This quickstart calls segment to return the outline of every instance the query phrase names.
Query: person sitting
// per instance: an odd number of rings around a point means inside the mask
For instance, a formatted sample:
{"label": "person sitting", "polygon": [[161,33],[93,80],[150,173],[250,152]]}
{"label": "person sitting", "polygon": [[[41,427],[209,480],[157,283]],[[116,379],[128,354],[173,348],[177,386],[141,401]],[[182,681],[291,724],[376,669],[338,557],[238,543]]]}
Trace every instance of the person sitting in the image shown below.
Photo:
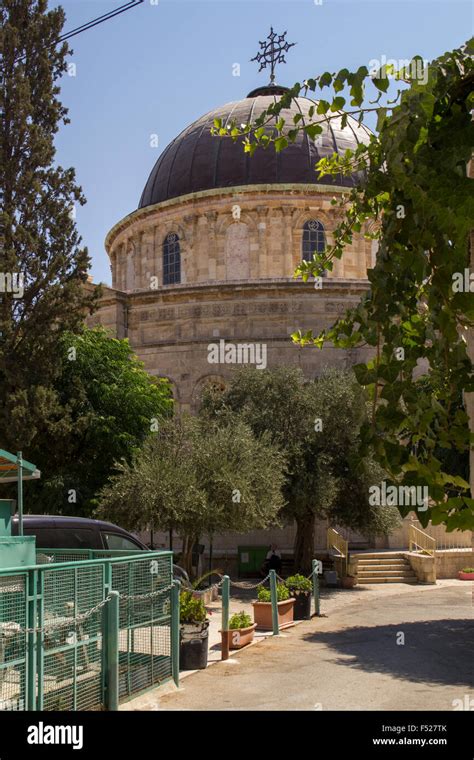
{"label": "person sitting", "polygon": [[279,574],[282,568],[282,563],[281,554],[276,545],[272,544],[266,556],[266,564],[267,572],[272,569],[273,569]]}

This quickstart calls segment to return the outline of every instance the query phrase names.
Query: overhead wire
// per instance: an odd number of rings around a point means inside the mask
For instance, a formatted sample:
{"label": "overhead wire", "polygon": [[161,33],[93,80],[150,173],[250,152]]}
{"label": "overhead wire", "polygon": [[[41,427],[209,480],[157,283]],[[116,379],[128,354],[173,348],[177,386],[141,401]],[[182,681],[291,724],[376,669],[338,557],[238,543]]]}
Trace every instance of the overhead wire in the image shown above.
{"label": "overhead wire", "polygon": [[[128,0],[127,2],[112,10],[64,33],[48,45],[48,47],[54,46],[96,26],[101,24],[123,13],[136,7],[144,2],[144,0]],[[26,56],[25,55],[18,57],[15,62],[24,60]]]}

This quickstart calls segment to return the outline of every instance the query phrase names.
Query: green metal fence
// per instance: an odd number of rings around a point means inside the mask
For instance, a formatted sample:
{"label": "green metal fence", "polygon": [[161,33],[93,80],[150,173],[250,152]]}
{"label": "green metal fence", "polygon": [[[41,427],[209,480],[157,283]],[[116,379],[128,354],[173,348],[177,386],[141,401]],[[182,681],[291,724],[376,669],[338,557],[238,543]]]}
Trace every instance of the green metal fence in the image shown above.
{"label": "green metal fence", "polygon": [[[28,568],[0,571],[0,710],[93,710],[106,708],[111,702],[110,661],[118,660],[117,691],[122,700],[177,675],[177,663],[172,662],[178,625],[172,626],[172,556],[170,552],[101,552],[99,557],[90,558],[89,550],[41,550],[38,554],[38,564]],[[113,590],[119,593],[119,618],[117,631],[110,631],[110,594]]]}
{"label": "green metal fence", "polygon": [[26,700],[27,688],[27,665],[28,661],[26,628],[29,620],[28,600],[30,593],[30,577],[28,572],[13,572],[9,570],[0,574],[0,710],[27,710]]}

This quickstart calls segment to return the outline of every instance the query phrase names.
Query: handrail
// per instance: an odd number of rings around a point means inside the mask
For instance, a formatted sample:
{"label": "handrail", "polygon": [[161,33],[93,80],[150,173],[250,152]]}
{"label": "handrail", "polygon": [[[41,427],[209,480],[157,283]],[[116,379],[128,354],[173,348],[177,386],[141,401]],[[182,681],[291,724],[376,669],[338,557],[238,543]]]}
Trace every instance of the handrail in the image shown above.
{"label": "handrail", "polygon": [[335,559],[342,560],[341,567],[342,577],[346,577],[347,573],[348,547],[348,541],[342,537],[340,533],[333,528],[327,528],[327,551],[336,550],[338,554]]}
{"label": "handrail", "polygon": [[413,525],[409,525],[409,550],[412,551],[412,546],[415,550],[419,550],[435,557],[436,551],[436,539],[420,529]]}
{"label": "handrail", "polygon": [[430,520],[427,526],[422,526],[418,519],[412,518],[411,523],[416,527],[423,531],[436,540],[436,551],[444,550],[463,549],[468,550],[472,548],[472,538],[469,532],[456,530],[448,533],[442,524],[433,526]]}

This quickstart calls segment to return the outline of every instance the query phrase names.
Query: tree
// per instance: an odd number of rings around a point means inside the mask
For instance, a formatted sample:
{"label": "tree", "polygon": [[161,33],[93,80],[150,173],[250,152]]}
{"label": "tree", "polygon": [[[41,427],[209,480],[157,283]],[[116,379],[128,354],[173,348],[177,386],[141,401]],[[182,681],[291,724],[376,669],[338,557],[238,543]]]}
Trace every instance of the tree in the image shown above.
{"label": "tree", "polygon": [[365,395],[358,386],[352,374],[334,369],[326,371],[313,381],[306,381],[302,372],[296,368],[281,367],[269,370],[245,368],[234,374],[230,386],[223,392],[210,390],[204,395],[201,416],[224,421],[227,425],[237,414],[249,425],[257,438],[271,434],[271,441],[285,452],[288,464],[284,493],[287,502],[282,515],[288,521],[295,520],[297,529],[294,550],[295,570],[309,572],[313,558],[315,520],[328,518],[334,524],[375,533],[393,528],[393,510],[389,510],[392,521],[382,520],[377,510],[369,507],[369,486],[381,481],[383,473],[369,457],[357,457],[358,432],[366,416]]}
{"label": "tree", "polygon": [[220,425],[185,415],[164,421],[157,434],[145,440],[142,450],[134,457],[131,465],[123,464],[102,491],[98,516],[114,520],[131,529],[151,527],[163,531],[174,529],[183,541],[181,564],[191,574],[192,548],[201,536],[230,531],[245,532],[255,528],[264,528],[276,523],[284,502],[281,490],[284,480],[284,455],[271,445],[268,432],[257,440],[247,425],[236,419]]}
{"label": "tree", "polygon": [[1,28],[0,32],[2,89],[1,94],[3,116],[0,129],[1,155],[0,182],[3,195],[0,231],[0,422],[4,447],[14,450],[27,447],[34,439],[40,426],[51,416],[58,414],[58,400],[52,385],[60,370],[57,362],[59,341],[64,331],[77,329],[98,296],[97,292],[89,294],[84,287],[89,265],[87,250],[81,247],[73,216],[74,203],[85,203],[72,168],[65,169],[55,164],[54,137],[60,125],[68,123],[67,110],[60,102],[58,81],[67,69],[68,44],[56,44],[64,24],[64,11],[60,8],[47,11],[47,0],[3,0],[0,10]]}
{"label": "tree", "polygon": [[103,328],[84,329],[79,334],[65,333],[61,338],[58,357],[59,375],[52,387],[58,402],[58,413],[49,415],[37,432],[33,446],[25,453],[43,472],[42,480],[29,483],[29,502],[34,511],[41,512],[90,515],[96,503],[95,497],[113,471],[115,462],[123,460],[130,462],[145,438],[157,429],[162,419],[172,412],[172,400],[169,385],[166,380],[152,378],[133,353],[127,340],[111,339]]}
{"label": "tree", "polygon": [[[419,56],[398,70],[388,64],[370,76],[365,65],[354,71],[325,72],[293,87],[252,124],[242,126],[215,124],[215,133],[235,139],[245,135],[245,149],[252,155],[257,148],[273,145],[279,152],[303,129],[312,139],[322,132],[321,121],[348,121],[342,110],[348,100],[361,123],[370,111],[376,112],[378,135],[373,135],[368,144],[319,161],[317,168],[320,177],[361,171],[365,182],[342,196],[339,204],[343,219],[334,231],[334,242],[324,254],[301,264],[296,273],[306,279],[332,267],[334,258],[340,258],[355,233],[362,232],[379,242],[377,262],[369,272],[370,292],[330,329],[314,337],[311,331],[293,335],[295,342],[322,347],[327,340],[342,348],[372,345],[375,358],[354,368],[358,382],[370,391],[372,398],[371,418],[361,429],[363,450],[373,449],[378,460],[396,484],[428,486],[432,508],[417,514],[423,525],[444,523],[449,530],[474,528],[474,504],[467,481],[444,466],[440,448],[463,457],[473,443],[465,409],[456,406],[462,393],[474,392],[472,364],[467,351],[466,338],[474,327],[474,298],[469,263],[469,234],[474,225],[474,187],[466,173],[474,142],[474,127],[471,116],[474,103],[473,40],[425,65]],[[281,114],[295,95],[319,89],[332,91],[310,110],[308,123],[298,115],[288,125]],[[414,369],[424,366],[429,385],[419,381]],[[394,93],[389,77],[401,87]],[[370,90],[376,93],[375,102],[370,100]],[[367,223],[375,225],[371,233]]]}

